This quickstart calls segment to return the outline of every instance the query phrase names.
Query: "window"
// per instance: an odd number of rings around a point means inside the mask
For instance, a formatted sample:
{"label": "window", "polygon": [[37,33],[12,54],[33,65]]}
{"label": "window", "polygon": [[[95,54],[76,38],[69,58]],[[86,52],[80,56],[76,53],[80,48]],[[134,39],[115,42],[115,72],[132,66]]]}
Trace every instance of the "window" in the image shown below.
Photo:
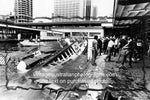
{"label": "window", "polygon": [[53,33],[47,33],[47,36],[54,36]]}
{"label": "window", "polygon": [[90,36],[95,36],[96,35],[98,36],[102,33],[97,32],[90,32]]}

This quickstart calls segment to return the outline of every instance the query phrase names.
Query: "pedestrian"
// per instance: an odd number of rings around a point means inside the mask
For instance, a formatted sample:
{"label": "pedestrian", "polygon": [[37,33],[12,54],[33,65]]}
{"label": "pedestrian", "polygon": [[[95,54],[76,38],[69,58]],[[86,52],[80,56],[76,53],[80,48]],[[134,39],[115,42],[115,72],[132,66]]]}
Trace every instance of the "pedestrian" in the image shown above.
{"label": "pedestrian", "polygon": [[143,44],[144,44],[142,39],[137,39],[136,47],[137,53],[137,58],[136,56],[137,60],[142,60],[143,58]]}
{"label": "pedestrian", "polygon": [[98,52],[100,56],[102,52],[102,43],[101,36],[98,40],[98,44],[97,48],[98,46]]}
{"label": "pedestrian", "polygon": [[107,51],[108,53],[105,59],[103,60],[107,61],[108,58],[108,61],[111,61],[111,57],[113,49],[115,42],[114,44],[113,38],[110,38],[110,41],[108,42]]}
{"label": "pedestrian", "polygon": [[133,54],[135,47],[135,45],[133,39],[129,38],[128,43],[121,49],[124,50],[124,54],[122,54],[123,56],[122,63],[121,63],[123,67],[125,62],[126,62],[127,56],[129,56],[129,66],[132,67],[132,60]]}
{"label": "pedestrian", "polygon": [[119,38],[118,36],[115,40],[114,51],[113,57],[114,56],[115,57],[117,52],[118,54],[119,52]]}
{"label": "pedestrian", "polygon": [[98,41],[97,43],[98,37],[99,36],[94,36],[94,40],[92,42],[92,60],[91,64],[95,66],[96,66],[96,62],[94,61],[96,61],[97,53],[97,47]]}
{"label": "pedestrian", "polygon": [[122,52],[121,52],[123,47],[127,44],[126,36],[122,36],[122,39],[120,39],[118,46],[119,44],[118,48],[119,46],[119,51],[118,60],[116,61],[119,61],[122,54]]}
{"label": "pedestrian", "polygon": [[72,44],[71,43],[69,36],[65,38],[65,40],[68,45],[68,46]]}
{"label": "pedestrian", "polygon": [[104,37],[103,47],[103,51],[105,55],[107,51],[108,41],[109,43],[109,38],[107,37],[105,39]]}
{"label": "pedestrian", "polygon": [[147,52],[148,57],[150,57],[150,44]]}

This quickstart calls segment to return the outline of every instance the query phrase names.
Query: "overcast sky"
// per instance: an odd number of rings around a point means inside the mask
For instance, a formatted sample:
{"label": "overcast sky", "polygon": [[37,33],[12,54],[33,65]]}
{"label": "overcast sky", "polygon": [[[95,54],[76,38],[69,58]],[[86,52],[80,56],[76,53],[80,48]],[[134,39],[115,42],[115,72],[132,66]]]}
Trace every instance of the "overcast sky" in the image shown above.
{"label": "overcast sky", "polygon": [[[33,0],[33,17],[51,17],[51,13],[52,13],[54,8],[53,5],[53,0]],[[113,8],[113,1],[115,0],[93,0],[94,4],[94,5],[98,6],[98,16],[112,16]],[[3,15],[10,14],[11,11],[13,14],[14,10],[14,1],[16,0],[0,0],[0,15]]]}

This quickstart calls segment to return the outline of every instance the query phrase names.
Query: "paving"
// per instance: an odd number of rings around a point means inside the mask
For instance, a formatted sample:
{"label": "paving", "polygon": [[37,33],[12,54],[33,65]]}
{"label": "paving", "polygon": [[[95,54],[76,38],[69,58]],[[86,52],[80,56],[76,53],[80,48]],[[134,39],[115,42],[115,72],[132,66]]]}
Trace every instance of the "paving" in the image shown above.
{"label": "paving", "polygon": [[[96,60],[97,65],[95,66],[91,65],[91,63],[90,63],[87,65],[88,69],[87,69],[82,73],[85,73],[86,77],[82,77],[78,78],[81,80],[85,80],[84,83],[86,83],[88,86],[88,88],[93,89],[103,89],[103,84],[107,84],[104,78],[103,80],[104,75],[105,76],[104,72],[105,64],[104,57],[105,59],[106,55],[101,55],[103,56],[98,56]],[[79,91],[76,91],[77,94],[78,92],[79,97],[77,98],[73,96],[70,95],[73,93],[75,92],[68,92],[62,93],[61,97],[58,98],[58,100],[79,100],[77,99],[84,100],[97,100],[97,96],[102,93],[100,92],[102,91],[93,91],[89,90],[85,92],[84,93]]]}
{"label": "paving", "polygon": [[[105,88],[109,84],[116,88],[124,87],[134,89],[132,88],[138,89],[142,89],[139,91],[124,91],[120,93],[121,92],[116,91],[112,91],[113,96],[117,97],[121,95],[125,97],[129,96],[128,97],[128,100],[148,100],[150,99],[149,94],[150,96],[150,92],[147,90],[150,90],[150,58],[146,56],[144,58],[144,63],[142,60],[132,64],[134,65],[130,69],[127,63],[125,64],[126,68],[120,68],[120,63],[116,63],[116,61],[117,57],[112,57],[112,62],[105,62],[104,59],[107,55],[103,55],[101,56],[97,56],[96,62],[97,66],[92,66],[90,62],[91,61],[86,62],[86,56],[82,56],[78,59],[76,61],[72,61],[65,64],[65,66],[56,66],[58,67],[51,66],[48,68],[44,68],[41,70],[38,69],[33,75],[38,76],[39,72],[41,72],[41,78],[45,78],[45,75],[49,75],[53,76],[57,73],[64,72],[68,72],[73,73],[71,72],[82,74],[84,73],[84,77],[78,77],[76,78],[82,81],[85,80],[84,83],[87,83],[88,87],[88,88],[97,89],[101,89]],[[51,100],[50,97],[55,95],[50,95],[46,92],[42,93],[44,92],[40,90],[24,90],[18,89],[14,91],[15,90],[6,90],[6,88],[4,88],[4,77],[1,77],[3,81],[3,85],[2,83],[0,89],[1,90],[0,95],[0,100],[6,100],[10,98],[8,97],[15,97],[11,99],[14,100],[29,100],[27,99],[34,100],[41,100],[41,98],[48,98]],[[89,90],[85,92],[76,91],[64,92],[59,96],[58,100],[97,100],[97,96],[102,94],[102,91],[93,91]],[[63,84],[59,84],[59,85],[72,87],[79,83],[72,83],[71,85]],[[30,84],[32,80],[28,81],[27,82],[24,86],[33,86]],[[2,73],[0,74],[4,74],[4,68],[1,68]],[[119,83],[116,85],[117,81]],[[78,96],[76,98],[75,94],[76,95]],[[16,94],[21,93],[18,95]],[[29,96],[28,97],[28,98],[25,97]],[[73,78],[68,78],[71,79]]]}
{"label": "paving", "polygon": [[132,63],[132,67],[129,66],[127,62],[126,62],[124,67],[121,67],[120,61],[119,63],[116,63],[118,57],[112,57],[112,61],[110,62],[106,62],[105,71],[106,75],[107,73],[116,74],[116,76],[114,77],[112,76],[111,75],[109,84],[110,84],[115,88],[125,88],[129,90],[123,90],[120,94],[119,91],[112,91],[114,96],[118,96],[120,95],[124,96],[128,100],[148,100],[150,99],[149,95],[150,95],[149,87],[150,81],[150,58],[146,56],[142,57],[145,59],[138,61]]}

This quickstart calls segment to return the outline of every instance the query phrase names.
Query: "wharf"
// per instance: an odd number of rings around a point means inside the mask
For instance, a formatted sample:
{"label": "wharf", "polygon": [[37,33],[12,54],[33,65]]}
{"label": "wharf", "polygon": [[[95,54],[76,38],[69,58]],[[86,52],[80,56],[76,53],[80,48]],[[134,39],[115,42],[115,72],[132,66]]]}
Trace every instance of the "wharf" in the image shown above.
{"label": "wharf", "polygon": [[[82,64],[83,66],[78,65],[78,62],[81,62],[83,58],[81,55],[81,59],[76,59],[79,61],[75,63],[71,62],[70,64],[66,63],[65,65],[67,66],[59,66],[51,68],[45,68],[41,69],[42,71],[35,72],[35,78],[38,72],[43,72],[43,78],[51,74],[56,75],[57,72],[58,74],[61,70],[64,72],[71,71],[69,72],[74,72],[74,70],[77,72],[85,73],[86,76],[87,74],[87,77],[86,78],[80,77],[79,78],[80,80],[87,79],[87,83],[89,87],[89,88],[96,89],[101,89],[107,87],[109,83],[110,84],[114,87],[117,88],[119,88],[116,86],[125,87],[129,87],[129,83],[131,83],[130,85],[135,88],[138,88],[142,86],[144,72],[143,74],[143,63],[144,62],[140,61],[136,63],[133,63],[133,67],[129,69],[127,64],[124,64],[127,66],[127,70],[120,70],[118,66],[122,65],[121,64],[115,62],[117,57],[112,57],[112,62],[105,62],[104,59],[107,56],[105,55],[101,55],[103,56],[98,56],[96,60],[97,66],[93,66],[89,63],[91,62],[82,62]],[[0,93],[0,99],[3,100],[8,100],[5,98],[13,97],[17,98],[20,100],[24,99],[25,100],[29,100],[27,99],[34,100],[39,100],[45,98],[50,98],[51,95],[47,94],[43,96],[42,94],[41,96],[41,91],[33,90],[27,90],[29,91],[18,89],[14,91],[7,91],[4,89],[0,88],[1,92]],[[85,92],[76,91],[62,92],[62,93],[58,98],[57,100],[77,100],[80,98],[82,100],[98,100],[95,98],[99,95],[101,95],[102,91],[91,91],[89,90]],[[133,100],[149,100],[150,92],[146,92],[146,90],[144,89],[139,90],[141,91],[128,91],[128,92],[120,90],[121,91],[129,96]],[[149,64],[150,62],[150,58],[148,57],[144,57],[145,69],[146,74],[145,77],[146,85],[145,83],[146,88],[149,88],[150,78],[150,68]],[[75,93],[79,94],[79,98],[77,98],[74,96],[71,95]],[[117,96],[118,91],[114,91],[112,92],[114,96]],[[28,86],[27,84],[29,84],[29,86],[36,87],[32,85],[31,86],[29,79],[26,84]],[[118,85],[114,86],[116,85],[112,84],[111,83],[115,83],[115,84],[118,82]],[[112,75],[116,75],[114,79]],[[132,78],[133,78],[133,80],[129,80]],[[139,83],[142,85],[137,85]],[[88,75],[92,75],[90,76],[88,76]],[[94,80],[94,81],[92,80],[93,78]],[[128,83],[125,82],[128,81]],[[69,86],[72,87],[72,86],[73,85]],[[3,92],[4,90],[5,92],[5,93]],[[112,80],[115,79],[117,80]],[[19,97],[18,95],[19,92]],[[23,95],[26,94],[25,96]]]}
{"label": "wharf", "polygon": [[[121,65],[120,63],[116,63],[117,59],[117,57],[112,57],[112,62],[105,62],[104,59],[106,56],[107,55],[97,56],[96,62],[97,66],[92,66],[90,63],[85,73],[90,73],[92,76],[93,74],[92,79],[89,75],[87,78],[88,79],[87,83],[90,89],[103,89],[109,86],[113,87],[115,89],[124,88],[119,90],[113,90],[115,91],[109,90],[115,98],[116,97],[122,96],[124,98],[131,98],[127,100],[149,100],[150,96],[150,68],[149,64],[150,62],[150,58],[146,56],[144,56],[144,61],[139,61],[133,64],[132,68],[130,68],[126,62],[125,66],[127,67],[120,67]],[[84,93],[84,94],[78,91],[72,92],[63,92],[61,96],[57,99],[60,100],[77,100],[77,98],[76,96],[72,96],[71,98],[71,94],[77,93],[79,98],[82,100],[97,100],[97,97],[103,98],[104,94],[103,95],[104,91],[89,91],[88,89],[88,91]],[[81,76],[81,80],[83,79]],[[135,89],[134,91],[132,90]],[[120,92],[121,91],[123,92]]]}
{"label": "wharf", "polygon": [[[79,80],[86,80],[85,83],[87,84],[88,88],[95,89],[103,89],[106,84],[107,86],[107,83],[104,78],[105,76],[104,70],[105,68],[105,63],[104,58],[107,56],[105,55],[101,55],[103,56],[98,56],[96,60],[96,62],[97,66],[90,65],[92,64],[89,61],[88,65],[86,65],[84,66],[88,68],[82,73],[85,73],[85,77],[80,77]],[[83,92],[78,91],[79,98],[82,100],[98,100],[96,99],[99,93],[100,95],[101,93],[101,91],[93,91],[87,90],[89,91]],[[77,93],[77,91],[75,92],[68,91],[70,92],[63,92],[60,97],[56,100],[78,100],[74,98],[77,98],[75,97],[71,97],[70,95],[74,93]]]}

